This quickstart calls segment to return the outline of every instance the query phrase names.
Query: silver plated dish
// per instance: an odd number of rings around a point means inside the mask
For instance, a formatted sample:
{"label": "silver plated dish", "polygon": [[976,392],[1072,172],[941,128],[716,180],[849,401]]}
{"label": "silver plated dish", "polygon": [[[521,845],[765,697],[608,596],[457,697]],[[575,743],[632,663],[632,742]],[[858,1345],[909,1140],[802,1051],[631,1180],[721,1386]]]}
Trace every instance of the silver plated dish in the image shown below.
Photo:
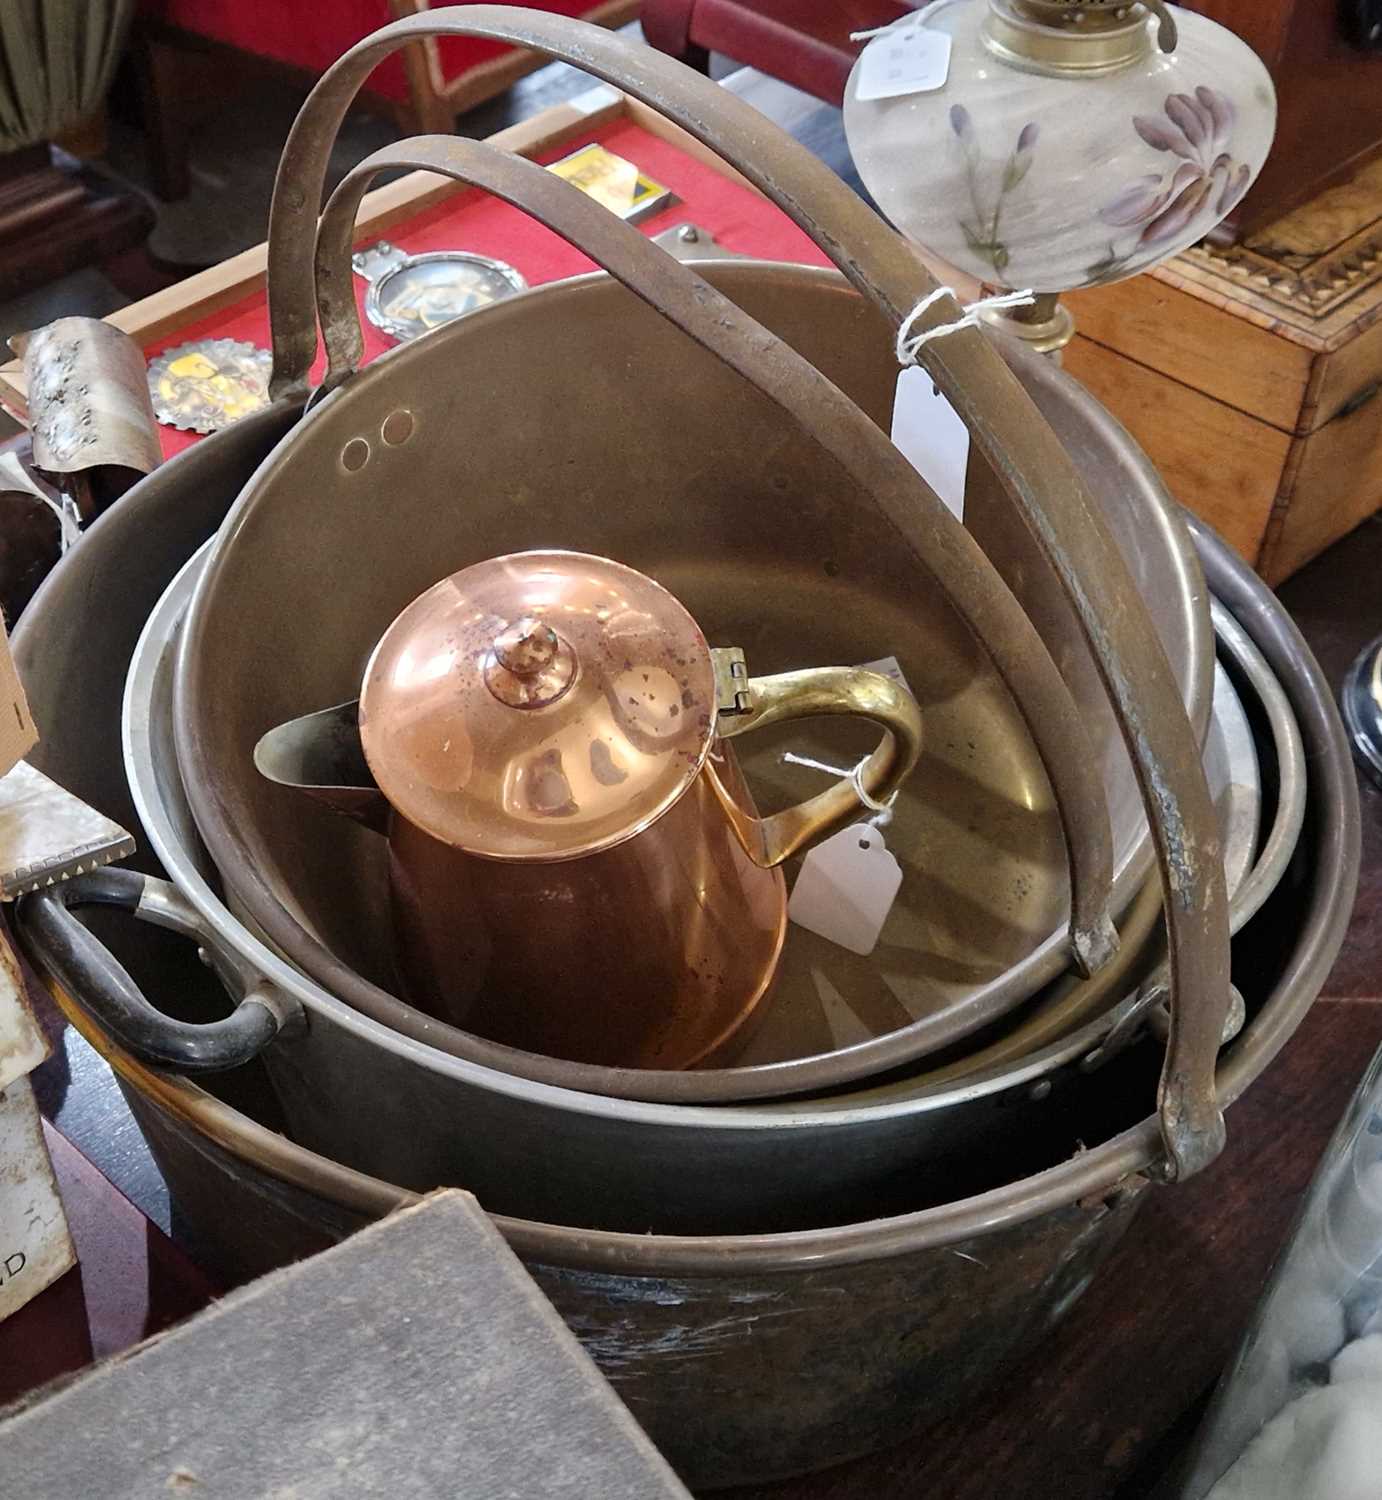
{"label": "silver plated dish", "polygon": [[365,314],[376,327],[402,343],[479,309],[528,289],[528,282],[518,271],[503,261],[460,249],[409,254],[383,241],[352,255],[352,268],[369,283],[365,299]]}
{"label": "silver plated dish", "polygon": [[205,435],[220,431],[233,422],[268,407],[272,360],[269,351],[242,340],[214,338],[193,341],[163,351],[148,364],[148,386],[155,416],[164,425]]}

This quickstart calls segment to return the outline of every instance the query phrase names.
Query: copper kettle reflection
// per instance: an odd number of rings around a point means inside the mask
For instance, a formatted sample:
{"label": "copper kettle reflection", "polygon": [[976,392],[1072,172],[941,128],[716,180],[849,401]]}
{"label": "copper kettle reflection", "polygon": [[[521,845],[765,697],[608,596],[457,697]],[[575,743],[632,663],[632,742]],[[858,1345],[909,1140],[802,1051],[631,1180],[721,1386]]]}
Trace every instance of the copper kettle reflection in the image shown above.
{"label": "copper kettle reflection", "polygon": [[786,934],[786,894],[780,863],[855,817],[860,801],[848,778],[795,807],[759,818],[728,741],[753,728],[797,717],[849,714],[875,721],[885,733],[858,775],[871,798],[889,797],[915,765],[922,740],[915,700],[887,676],[857,668],[825,667],[751,679],[739,650],[712,650],[690,614],[659,584],[622,564],[573,552],[543,551],[504,556],[464,569],[432,587],[404,610],[374,648],[357,701],[298,718],[266,733],[254,752],[260,773],[366,823],[388,838],[396,963],[406,996],[437,1017],[496,1042],[573,1061],[642,1068],[687,1068],[719,1059],[770,991]]}

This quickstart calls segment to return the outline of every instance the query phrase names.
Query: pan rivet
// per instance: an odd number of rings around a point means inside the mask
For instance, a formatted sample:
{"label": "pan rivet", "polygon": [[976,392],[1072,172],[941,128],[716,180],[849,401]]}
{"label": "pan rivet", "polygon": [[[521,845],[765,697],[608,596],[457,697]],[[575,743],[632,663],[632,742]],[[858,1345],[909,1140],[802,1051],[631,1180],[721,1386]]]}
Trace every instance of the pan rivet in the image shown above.
{"label": "pan rivet", "polygon": [[341,453],[341,463],[348,472],[356,472],[363,468],[370,458],[370,447],[368,442],[362,438],[354,438],[347,443]]}
{"label": "pan rivet", "polygon": [[384,421],[380,430],[383,441],[390,446],[399,446],[406,442],[412,434],[414,427],[414,419],[411,412],[401,409],[393,412]]}
{"label": "pan rivet", "polygon": [[1050,1096],[1053,1086],[1050,1080],[1041,1080],[1034,1084],[1030,1091],[1030,1097],[1033,1102],[1041,1102]]}

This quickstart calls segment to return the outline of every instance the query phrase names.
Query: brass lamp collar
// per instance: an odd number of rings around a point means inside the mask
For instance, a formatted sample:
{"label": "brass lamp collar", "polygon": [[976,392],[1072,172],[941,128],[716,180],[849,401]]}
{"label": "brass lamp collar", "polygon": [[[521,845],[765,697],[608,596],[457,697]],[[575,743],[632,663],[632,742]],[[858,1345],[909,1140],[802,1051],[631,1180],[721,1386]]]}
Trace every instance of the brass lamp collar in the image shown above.
{"label": "brass lamp collar", "polygon": [[1173,51],[1177,41],[1176,23],[1161,0],[1004,0],[989,0],[989,10],[980,27],[984,46],[1008,67],[1052,76],[1093,77],[1116,72],[1145,57],[1152,49],[1151,11],[1156,17],[1156,43],[1164,53]]}

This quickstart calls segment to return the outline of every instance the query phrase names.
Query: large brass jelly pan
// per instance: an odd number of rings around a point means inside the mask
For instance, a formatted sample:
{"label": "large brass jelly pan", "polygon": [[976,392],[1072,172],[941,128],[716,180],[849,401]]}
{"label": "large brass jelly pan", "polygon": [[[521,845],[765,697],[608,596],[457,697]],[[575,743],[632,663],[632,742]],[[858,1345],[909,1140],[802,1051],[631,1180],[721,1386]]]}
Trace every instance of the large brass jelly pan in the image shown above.
{"label": "large brass jelly pan", "polygon": [[[211,559],[186,623],[178,688],[179,762],[210,850],[258,921],[302,964],[346,991],[351,981],[297,909],[316,882],[277,879],[256,792],[240,783],[239,742],[281,689],[311,688],[316,662],[293,655],[277,685],[260,676],[248,694],[228,636],[244,628],[266,662],[315,623],[344,649],[357,629],[377,635],[441,555],[489,541],[466,523],[488,492],[514,528],[545,522],[544,505],[573,517],[625,510],[643,521],[645,546],[611,549],[584,535],[563,539],[647,567],[652,527],[674,552],[678,527],[698,543],[681,552],[709,563],[743,550],[746,526],[772,524],[776,551],[797,543],[815,577],[834,558],[851,582],[890,561],[918,615],[931,591],[949,614],[935,642],[975,644],[1016,705],[1057,805],[1071,888],[1065,950],[1088,971],[1112,951],[1111,845],[1095,751],[1049,646],[984,552],[863,410],[810,359],[560,178],[477,141],[431,136],[368,157],[338,188],[313,236],[333,135],[354,94],[377,61],[424,35],[469,35],[535,47],[626,88],[720,153],[813,237],[873,310],[872,347],[890,349],[898,326],[936,288],[919,255],[802,146],[711,82],[635,44],[565,18],[496,6],[472,6],[411,17],[364,41],[321,77],[284,150],[269,223],[269,300],[277,392],[304,393],[320,330],[329,355],[324,397],[247,488]],[[919,357],[972,433],[975,488],[985,484],[1063,607],[1076,655],[1087,653],[1132,764],[1164,892],[1172,987],[1195,997],[1175,1009],[1161,1089],[1167,1158],[1178,1175],[1198,1170],[1222,1148],[1224,1126],[1213,1097],[1212,1059],[1229,1001],[1228,902],[1198,746],[1167,657],[1125,556],[1071,456],[983,336],[969,329],[929,343]],[[554,323],[552,290],[508,302],[533,329],[533,340],[493,349],[470,371],[455,362],[475,352],[483,314],[398,350],[356,375],[361,339],[347,262],[351,220],[372,174],[412,164],[477,185],[524,209],[583,249],[626,287],[604,345],[573,315]],[[684,490],[698,463],[717,464],[710,505],[688,505]],[[658,464],[656,491],[682,500],[658,511],[636,478],[639,459]],[[953,299],[942,295],[920,318],[924,326],[955,319]],[[689,459],[664,447],[706,424]],[[630,293],[666,322],[634,325]],[[445,509],[460,474],[478,486]],[[347,534],[369,555],[332,555]],[[300,573],[299,561],[321,552],[322,569]],[[371,985],[355,998],[379,1004],[385,992]],[[729,424],[747,415],[751,430],[730,435]],[[748,549],[755,580],[765,558]]]}
{"label": "large brass jelly pan", "polygon": [[[1037,754],[1004,692],[945,605],[859,517],[818,507],[812,457],[773,441],[758,458],[748,453],[760,415],[735,396],[732,377],[606,277],[587,277],[541,289],[472,317],[382,358],[335,394],[263,464],[257,482],[282,484],[296,505],[294,452],[334,463],[333,414],[352,430],[373,430],[396,405],[418,411],[417,452],[380,448],[375,489],[327,488],[334,525],[270,549],[271,521],[230,521],[229,537],[252,529],[262,569],[249,558],[223,569],[201,636],[185,643],[216,690],[196,763],[209,784],[190,796],[214,856],[242,906],[296,964],[359,1010],[424,1043],[486,1066],[566,1088],[668,1102],[714,1103],[835,1088],[954,1044],[1014,1008],[1067,966],[1068,889],[1057,821]],[[601,1068],[550,1059],[482,1040],[407,1006],[392,988],[383,849],[374,837],[259,777],[252,750],[264,729],[352,694],[375,634],[437,571],[547,539],[636,563],[691,605],[712,641],[744,645],[757,672],[897,654],[922,700],[928,753],[903,792],[889,846],[927,881],[924,917],[938,941],[899,957],[908,1010],[891,1034],[830,1051],[685,1072]],[[1078,384],[1047,363],[1010,348],[1005,354],[1096,490],[1161,630],[1197,725],[1206,724],[1213,645],[1199,571],[1160,481],[1129,437]],[[882,320],[833,273],[801,267],[724,263],[701,266],[706,278],[799,349],[878,422],[887,425],[897,368]],[[1016,590],[1074,684],[1107,786],[1114,827],[1115,908],[1121,911],[1144,880],[1151,854],[1137,788],[1100,689],[1051,574],[990,488],[976,482],[967,500],[966,523]],[[727,446],[708,454],[707,415],[650,412],[647,458],[609,480],[559,462],[590,419],[555,371],[622,370],[629,339],[652,388],[704,397]],[[779,764],[785,745],[841,763],[846,725],[739,742],[753,793],[788,803],[819,789],[820,775]],[[509,407],[526,371],[542,367],[549,393],[526,392],[532,411],[493,410],[482,452],[458,417],[442,433],[422,419],[436,387],[479,392],[486,371]],[[779,995],[810,981],[820,942],[796,929],[789,936]],[[545,432],[552,472],[517,482],[510,470],[532,465]],[[829,959],[866,983],[870,963],[837,950]],[[379,508],[387,509],[391,540],[366,543]],[[449,487],[460,493],[449,509],[433,503]],[[979,828],[955,806],[976,807]],[[179,703],[180,734],[192,709]]]}
{"label": "large brass jelly pan", "polygon": [[[496,1222],[644,1425],[692,1485],[758,1482],[824,1465],[901,1439],[962,1406],[1001,1368],[1039,1340],[1088,1283],[1145,1198],[1159,1152],[1158,1124],[1153,1118],[1020,1181],[895,1217],[790,1234],[700,1237],[602,1233],[503,1218]],[[412,1198],[408,1191],[305,1150],[188,1081],[152,1071],[110,1043],[79,1007],[60,995],[65,1014],[109,1057],[168,1178],[174,1203],[224,1275],[241,1278],[309,1253]],[[1311,775],[1309,815],[1292,882],[1262,919],[1280,933],[1280,952],[1249,995],[1249,1023],[1219,1063],[1219,1094],[1229,1105],[1250,1087],[1289,1039],[1325,978],[1342,941],[1356,884],[1359,836],[1356,784],[1327,685],[1292,624],[1265,588],[1226,547],[1202,532],[1200,542],[1211,584],[1265,653],[1302,728]],[[93,737],[69,735],[48,744],[45,766],[88,795],[121,780],[107,725]],[[36,641],[81,579],[51,585],[32,624],[19,628],[20,666],[34,674]],[[52,671],[33,675],[40,714],[61,692]],[[121,936],[147,950],[148,930],[128,927]]]}
{"label": "large brass jelly pan", "polygon": [[[329,143],[350,101],[376,62],[422,35],[470,35],[535,47],[620,86],[664,113],[730,162],[809,233],[894,330],[906,319],[928,329],[954,319],[953,299],[941,295],[915,249],[890,231],[819,161],[750,108],[656,55],[577,23],[506,7],[472,6],[405,19],[362,41],[321,78],[291,131],[274,191],[269,252],[276,392],[305,389],[319,323],[328,352],[327,389],[349,379],[363,344],[344,259],[358,197],[377,169],[406,162],[483,185],[559,230],[789,413],[800,435],[860,482],[865,501],[969,623],[1021,706],[1059,805],[1071,868],[1071,951],[1086,970],[1109,952],[1107,837],[1081,722],[1029,626],[965,531],[955,526],[934,493],[818,374],[704,285],[648,256],[646,243],[524,163],[506,161],[480,144],[434,137],[369,157],[332,194],[316,249],[317,318],[312,313],[311,227],[326,176]],[[1118,549],[1071,461],[982,340],[962,334],[929,344],[920,359],[964,420],[992,473],[1058,581],[1096,666],[1137,774],[1165,892],[1172,984],[1193,990],[1199,1001],[1177,1008],[1162,1081],[1164,1132],[1173,1171],[1193,1172],[1219,1150],[1224,1136],[1207,1064],[1228,1003],[1228,915],[1210,811],[1194,742],[1153,628]],[[187,730],[186,753],[196,755],[199,724]],[[186,672],[183,687],[195,697],[196,672]],[[194,608],[188,642],[199,629]]]}

